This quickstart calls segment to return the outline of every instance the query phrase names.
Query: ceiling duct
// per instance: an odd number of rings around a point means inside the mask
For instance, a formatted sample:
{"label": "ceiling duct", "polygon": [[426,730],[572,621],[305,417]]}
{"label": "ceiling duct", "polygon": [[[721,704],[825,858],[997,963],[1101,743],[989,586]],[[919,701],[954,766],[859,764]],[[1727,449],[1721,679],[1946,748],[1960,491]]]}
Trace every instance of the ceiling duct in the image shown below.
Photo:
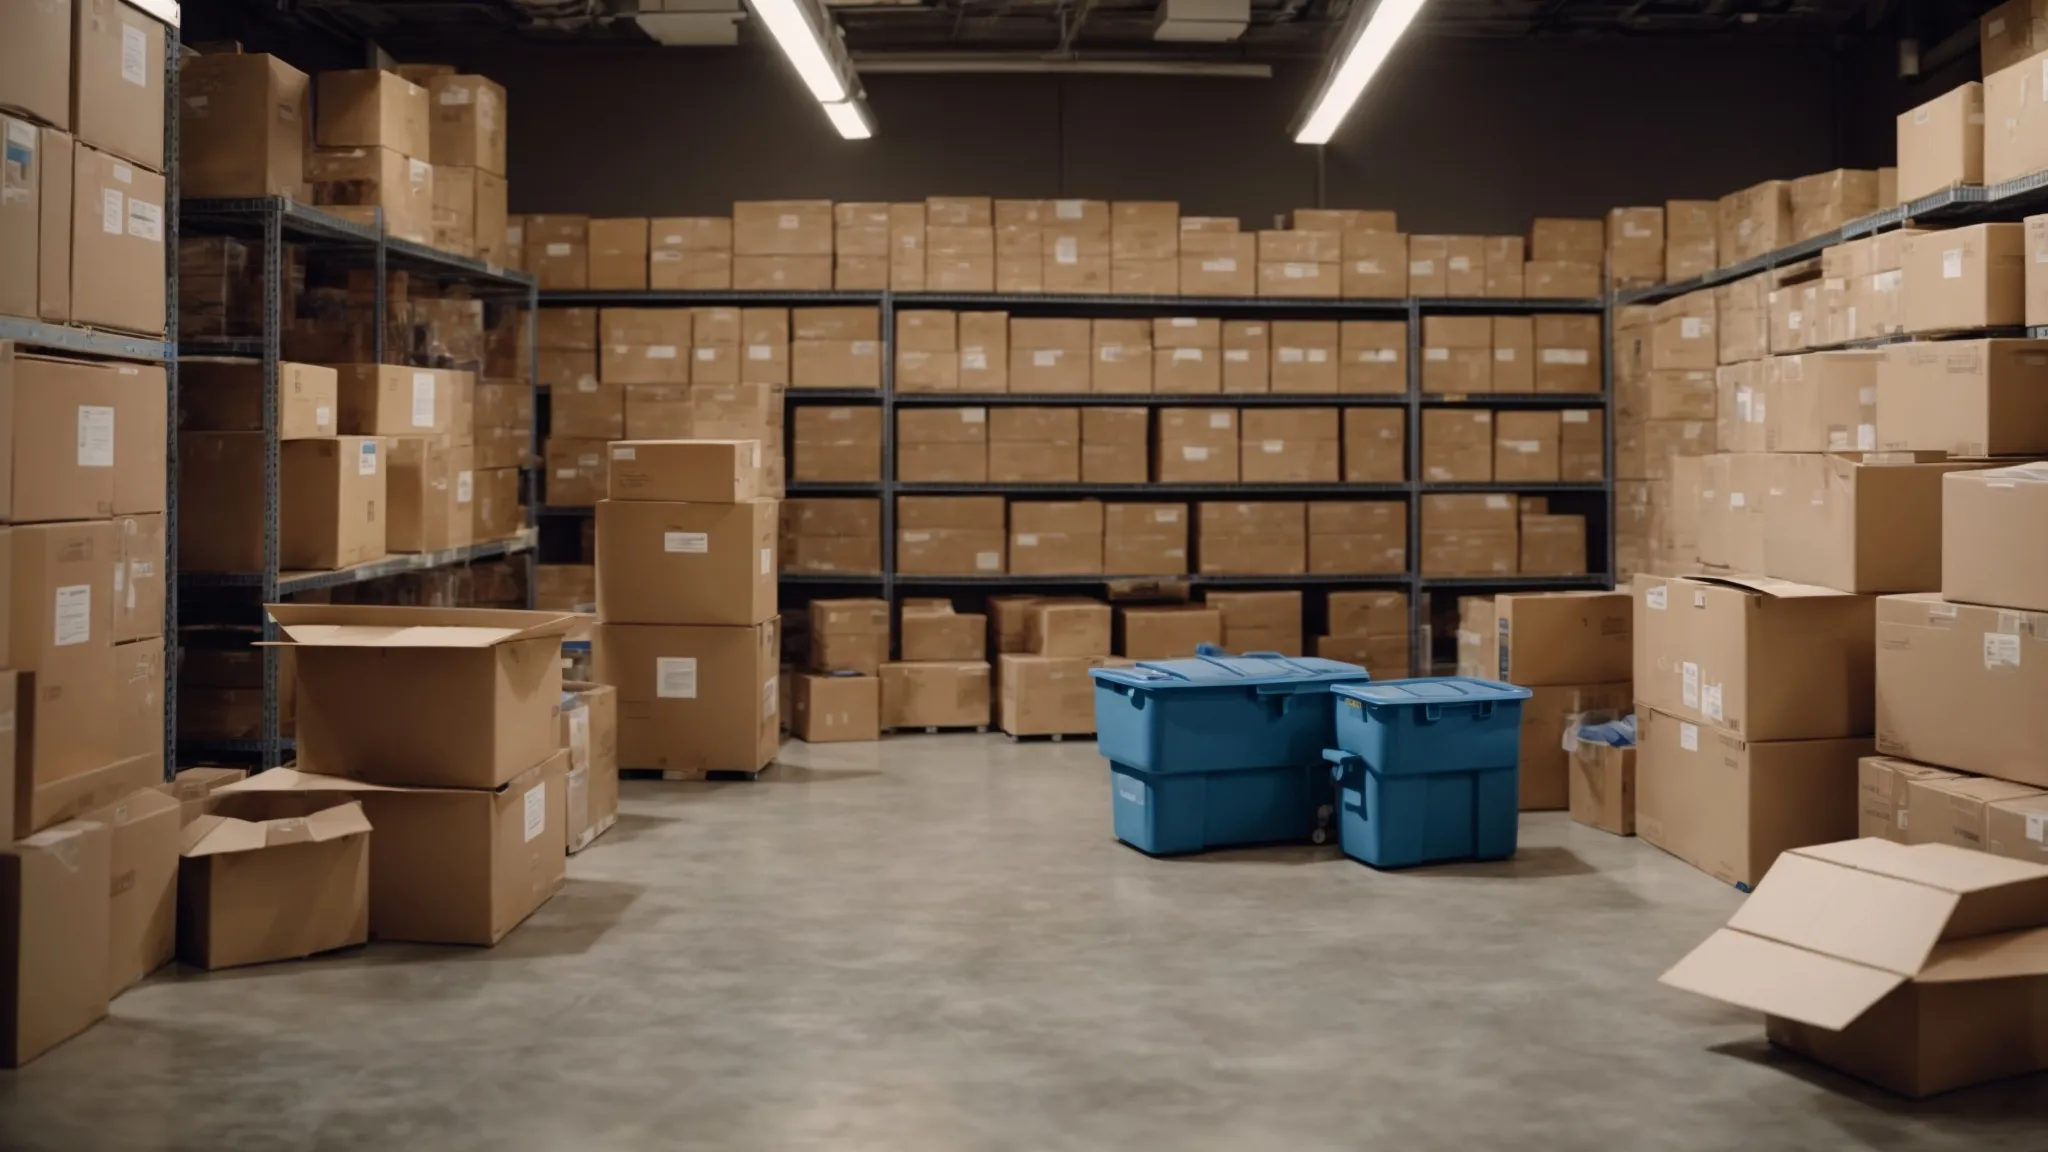
{"label": "ceiling duct", "polygon": [[735,46],[738,41],[738,24],[744,12],[739,0],[639,0],[635,22],[649,37],[666,46]]}
{"label": "ceiling duct", "polygon": [[1238,40],[1246,30],[1250,19],[1250,0],[1162,0],[1155,14],[1154,39],[1167,42],[1223,43]]}

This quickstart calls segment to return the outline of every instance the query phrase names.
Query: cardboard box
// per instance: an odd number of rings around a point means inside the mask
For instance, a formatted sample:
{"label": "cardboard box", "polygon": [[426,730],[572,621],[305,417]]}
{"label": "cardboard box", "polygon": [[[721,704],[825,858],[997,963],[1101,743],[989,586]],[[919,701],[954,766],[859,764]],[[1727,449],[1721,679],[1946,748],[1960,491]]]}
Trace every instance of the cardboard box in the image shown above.
{"label": "cardboard box", "polygon": [[1638,701],[1681,719],[1724,727],[1733,733],[1762,741],[1856,736],[1872,731],[1873,621],[1869,597],[1761,577],[1669,578],[1638,575],[1632,587],[1636,606],[1634,677]]}
{"label": "cardboard box", "polygon": [[452,431],[456,373],[444,370],[369,364],[337,365],[337,422],[344,436],[445,435]]}
{"label": "cardboard box", "polygon": [[1084,319],[1034,319],[1021,317],[1010,320],[1008,336],[1008,385],[1011,392],[1038,394],[1088,392],[1091,386],[1090,352],[1092,340],[1092,323]]}
{"label": "cardboard box", "polygon": [[1994,127],[1987,116],[1986,85],[1971,80],[1928,102],[1897,116],[1897,195],[1903,204],[1955,186],[1984,184],[1987,176],[1986,141]]}
{"label": "cardboard box", "polygon": [[1339,323],[1332,321],[1281,321],[1272,323],[1272,366],[1270,374],[1270,390],[1275,393],[1328,395],[1338,392],[1340,335]]}
{"label": "cardboard box", "polygon": [[[315,204],[359,210],[340,214],[366,224],[380,214],[386,233],[397,238],[432,245],[435,233],[434,169],[426,160],[407,156],[388,147],[322,148],[307,155],[306,174]],[[584,250],[578,245],[576,255],[580,260]]]}
{"label": "cardboard box", "polygon": [[2030,534],[2014,532],[2015,526],[2036,522],[2048,493],[2048,471],[2038,464],[1979,471],[1941,470],[1939,505],[1930,516],[1923,510],[1920,523],[1931,519],[1940,525],[1938,550],[1922,536],[1914,539],[1922,562],[1937,553],[1941,563],[1939,587],[1945,599],[2036,611],[2048,611],[2048,557]]}
{"label": "cardboard box", "polygon": [[1630,712],[1630,684],[1625,680],[1613,683],[1545,686],[1533,688],[1531,697],[1523,702],[1519,734],[1519,774],[1518,805],[1524,811],[1567,809],[1570,805],[1573,756],[1564,749],[1564,733],[1588,713],[1598,718],[1614,718]]}
{"label": "cardboard box", "polygon": [[429,91],[392,72],[375,69],[324,71],[317,76],[315,141],[320,148],[383,148],[424,162],[432,157]]}
{"label": "cardboard box", "polygon": [[1160,483],[1193,483],[1236,482],[1239,477],[1239,451],[1238,410],[1230,408],[1161,408],[1158,414],[1158,448],[1155,478]]}
{"label": "cardboard box", "polygon": [[2030,749],[2037,747],[2044,728],[2037,709],[2028,703],[2038,688],[2026,656],[2048,658],[2043,639],[2032,634],[2035,619],[2031,613],[1947,602],[1930,593],[1880,597],[1877,603],[1876,711],[1875,724],[1879,751],[1953,769],[2048,788],[2048,775]]}
{"label": "cardboard box", "polygon": [[758,499],[728,504],[604,500],[597,507],[598,614],[607,623],[753,625],[774,617],[776,610],[776,500]]}
{"label": "cardboard box", "polygon": [[1676,200],[1665,203],[1664,279],[1670,283],[1698,276],[1718,268],[1716,241],[1718,205],[1713,201]]}
{"label": "cardboard box", "polygon": [[1411,674],[1409,641],[1406,635],[1377,637],[1355,636],[1320,636],[1316,638],[1314,653],[1319,658],[1330,659],[1364,667],[1375,680],[1404,679]]}
{"label": "cardboard box", "polygon": [[1339,343],[1337,392],[1356,394],[1392,394],[1406,391],[1407,325],[1398,321],[1342,321],[1339,325]]}
{"label": "cardboard box", "polygon": [[1271,340],[1270,325],[1264,321],[1223,321],[1220,333],[1222,367],[1221,378],[1222,390],[1226,393],[1264,393],[1270,391],[1270,356]]}
{"label": "cardboard box", "polygon": [[304,180],[305,126],[309,118],[309,77],[273,55],[224,53],[187,56],[179,67],[179,177],[181,194],[190,197],[227,197],[300,196]]}
{"label": "cardboard box", "polygon": [[1153,375],[1151,390],[1160,393],[1191,394],[1220,393],[1223,389],[1222,350],[1215,341],[1217,334],[1212,320],[1209,333],[1212,342],[1206,345],[1159,345],[1152,359]]}
{"label": "cardboard box", "polygon": [[496,788],[552,755],[557,746],[556,714],[562,676],[557,658],[560,642],[578,625],[576,617],[542,612],[306,604],[269,606],[296,659],[298,758],[305,769],[372,782],[424,787]]}
{"label": "cardboard box", "polygon": [[1524,295],[1531,299],[1591,299],[1601,296],[1602,277],[1600,262],[1589,263],[1533,260],[1525,263],[1523,275]]}
{"label": "cardboard box", "polygon": [[1606,477],[1606,442],[1604,432],[1604,413],[1598,409],[1567,409],[1558,413],[1560,422],[1560,480],[1566,482],[1598,481]]}
{"label": "cardboard box", "polygon": [[[496,788],[390,787],[287,769],[265,771],[217,792],[213,803],[358,802],[375,830],[369,854],[369,934],[379,939],[493,946],[562,887],[566,838],[565,784],[571,752],[559,749]],[[551,717],[550,743],[560,739]]]}
{"label": "cardboard box", "polygon": [[1081,479],[1080,455],[1081,423],[1078,408],[1017,408],[1001,407],[990,410],[988,421],[988,479],[993,482],[1072,483]]}
{"label": "cardboard box", "polygon": [[[11,156],[6,200],[0,203],[0,282],[0,313],[60,322],[68,319],[71,305],[70,249],[72,230],[74,151],[71,137],[55,129],[43,128],[24,120],[0,114],[0,132],[6,132]],[[194,276],[195,283],[205,284],[203,277]],[[193,306],[194,320],[202,308]]]}
{"label": "cardboard box", "polygon": [[990,627],[989,632],[991,649],[999,653],[1028,651],[1027,636],[1030,615],[1034,608],[1046,598],[1034,595],[1016,594],[989,596],[987,603]]}
{"label": "cardboard box", "polygon": [[608,495],[614,501],[681,501],[714,504],[736,504],[756,499],[760,489],[760,444],[754,440],[693,440],[685,441],[627,441],[611,444]]}
{"label": "cardboard box", "polygon": [[71,42],[72,85],[71,124],[80,142],[153,170],[164,170],[164,24],[138,9],[115,0],[73,0],[76,33]]}
{"label": "cardboard box", "polygon": [[118,442],[115,438],[116,379],[113,371],[103,365],[37,355],[16,344],[0,344],[0,396],[10,428],[1,445],[8,461],[0,474],[0,505],[11,523],[99,518],[113,514]]}
{"label": "cardboard box", "polygon": [[1222,612],[1214,607],[1182,605],[1153,607],[1119,607],[1115,615],[1119,642],[1116,651],[1126,658],[1140,660],[1192,658],[1201,644],[1222,645],[1224,636]]}
{"label": "cardboard box", "polygon": [[[649,255],[649,221],[645,218],[591,219],[588,228],[588,284],[592,290],[644,290],[648,287]],[[437,164],[437,179],[441,171]]]}
{"label": "cardboard box", "polygon": [[904,482],[981,483],[989,479],[988,427],[987,409],[977,408],[908,408],[897,411],[896,480]]}
{"label": "cardboard box", "polygon": [[106,893],[110,886],[111,832],[105,824],[91,820],[58,825],[0,849],[0,951],[11,974],[0,997],[8,1027],[0,1035],[0,1065],[17,1068],[93,1025],[107,1014],[110,930]]}
{"label": "cardboard box", "polygon": [[113,443],[113,510],[116,514],[161,513],[167,508],[167,484],[168,392],[165,370],[157,365],[112,364],[114,423],[121,433]]}
{"label": "cardboard box", "polygon": [[829,257],[833,251],[834,224],[833,207],[829,200],[781,200],[734,203],[732,222],[733,250],[738,257],[767,256],[796,256]]}
{"label": "cardboard box", "polygon": [[1519,298],[1525,295],[1526,275],[1523,238],[1519,236],[1483,237],[1484,253],[1485,295],[1494,298]]}
{"label": "cardboard box", "polygon": [[1421,514],[1422,570],[1433,575],[1492,575],[1516,572],[1519,564],[1519,529],[1517,496],[1499,493],[1478,494],[1432,494],[1423,496]]}
{"label": "cardboard box", "polygon": [[2031,795],[2012,799],[1995,801],[1988,805],[1986,813],[1986,850],[1993,855],[2040,865],[2048,860],[2048,837],[2043,834],[2044,822],[2048,822],[2048,796]]}
{"label": "cardboard box", "polygon": [[1429,235],[1410,236],[1408,269],[1409,295],[1420,297],[1440,297],[1446,295],[1449,252],[1448,237]]}
{"label": "cardboard box", "polygon": [[1533,316],[1492,317],[1492,358],[1489,377],[1489,391],[1501,393],[1531,393],[1535,391],[1535,324]]}
{"label": "cardboard box", "polygon": [[790,479],[801,482],[878,482],[882,477],[881,429],[882,411],[878,406],[830,406],[806,405],[795,410]]}
{"label": "cardboard box", "polygon": [[875,675],[805,675],[794,677],[792,730],[799,739],[812,743],[880,740],[881,680]]}
{"label": "cardboard box", "polygon": [[[260,361],[220,358],[184,357],[179,360],[179,429],[197,431],[262,431],[264,376]],[[335,368],[282,362],[277,369],[277,418],[279,439],[288,440],[333,436],[337,433],[338,379]]]}
{"label": "cardboard box", "polygon": [[593,645],[593,679],[619,688],[621,766],[693,773],[713,771],[755,772],[772,762],[779,745],[778,630],[776,619],[748,627],[712,626],[652,626],[603,623],[596,628]]}
{"label": "cardboard box", "polygon": [[901,654],[905,661],[969,661],[986,659],[987,616],[979,613],[957,614],[948,600],[932,601],[908,601],[903,605],[900,616]]}
{"label": "cardboard box", "polygon": [[1342,410],[1344,480],[1348,483],[1400,483],[1406,477],[1406,447],[1405,414],[1398,409],[1352,407]]}
{"label": "cardboard box", "polygon": [[[159,336],[165,329],[165,243],[164,236],[165,186],[163,176],[82,144],[73,149],[70,252],[71,256],[70,321]],[[124,222],[117,231],[103,227],[107,221]],[[112,3],[116,0],[80,0],[84,3]]]}
{"label": "cardboard box", "polygon": [[1488,409],[1429,408],[1422,411],[1422,478],[1431,482],[1486,482],[1493,480],[1494,460],[1494,412]]}
{"label": "cardboard box", "polygon": [[1109,503],[1105,508],[1104,573],[1116,575],[1181,575],[1187,572],[1188,523],[1185,506],[1180,504]]}
{"label": "cardboard box", "polygon": [[881,565],[880,500],[872,498],[843,499],[794,499],[781,502],[781,568],[785,571],[830,571],[878,573]]}
{"label": "cardboard box", "polygon": [[2044,981],[2039,962],[2027,958],[2040,937],[2039,893],[2048,885],[2048,869],[1939,845],[1906,846],[1867,838],[1786,853],[1731,921],[1663,975],[1662,983],[1766,1015],[1764,1032],[1772,1044],[1911,1098],[2048,1067],[2027,1019]]}
{"label": "cardboard box", "polygon": [[1493,602],[1499,666],[1488,678],[1527,687],[1616,683],[1631,680],[1634,657],[1632,597],[1626,592],[1561,592],[1500,595]]}
{"label": "cardboard box", "polygon": [[2048,451],[2048,341],[1991,339],[1903,343],[1885,348],[1877,372],[1877,447],[1883,450],[1932,450],[1959,456],[2005,456]]}
{"label": "cardboard box", "polygon": [[998,658],[997,678],[1000,686],[997,721],[1002,731],[1013,736],[1061,735],[1089,735],[1095,732],[1095,692],[1090,670],[1103,665],[1101,656],[1057,656],[1005,654]]}
{"label": "cardboard box", "polygon": [[1205,502],[1199,505],[1200,526],[1198,568],[1203,574],[1296,575],[1307,572],[1306,504],[1299,502],[1270,501],[1253,503]]}
{"label": "cardboard box", "polygon": [[1252,297],[1257,291],[1257,236],[1250,233],[1215,236],[1214,250],[1194,253],[1187,250],[1185,232],[1178,264],[1178,282],[1180,294],[1193,297]]}
{"label": "cardboard box", "polygon": [[[1665,282],[1666,212],[1663,207],[1618,207],[1610,210],[1606,220],[1606,261],[1610,278],[1617,287],[1640,286]],[[1632,760],[1630,792],[1632,797]],[[1632,807],[1630,825],[1632,835]]]}
{"label": "cardboard box", "polygon": [[1532,513],[1525,511],[1521,517],[1520,530],[1518,572],[1527,575],[1585,575],[1588,569],[1587,556],[1586,522],[1584,516]]}
{"label": "cardboard box", "polygon": [[1022,651],[1039,656],[1106,656],[1112,652],[1112,615],[1108,605],[1088,599],[1040,599],[1025,607]]}
{"label": "cardboard box", "polygon": [[1086,483],[1145,484],[1148,478],[1150,412],[1144,408],[1089,407],[1081,410],[1081,480]]}
{"label": "cardboard box", "polygon": [[1406,571],[1407,547],[1406,505],[1396,501],[1318,501],[1308,504],[1308,571],[1319,574],[1392,574]]}
{"label": "cardboard box", "polygon": [[[1335,635],[1407,636],[1409,629],[1409,607],[1406,593],[1397,591],[1374,590],[1330,593],[1326,602],[1326,622],[1329,632]],[[1490,626],[1492,617],[1487,617]]]}
{"label": "cardboard box", "polygon": [[1005,500],[999,496],[901,496],[897,506],[897,563],[900,574],[955,575],[1005,572],[1006,540]]}
{"label": "cardboard box", "polygon": [[1907,240],[1903,268],[1904,329],[1911,333],[1951,332],[1986,327],[2021,325],[2025,320],[2025,225],[2018,223],[1992,223],[1925,233]]}
{"label": "cardboard box", "polygon": [[1239,476],[1243,483],[1335,483],[1339,480],[1341,453],[1338,408],[1248,408],[1241,413],[1242,429]]}
{"label": "cardboard box", "polygon": [[1259,591],[1255,592],[1207,592],[1204,597],[1206,604],[1223,614],[1225,648],[1233,653],[1270,652],[1293,656],[1302,655],[1302,599],[1300,591]]}
{"label": "cardboard box", "polygon": [[1492,320],[1486,317],[1431,316],[1424,318],[1422,388],[1425,393],[1456,394],[1484,393],[1490,386],[1492,358]]}
{"label": "cardboard box", "polygon": [[1009,564],[1012,573],[1027,575],[1068,575],[1102,573],[1103,510],[1100,501],[1084,500],[1059,502],[1018,500],[1010,505]]}
{"label": "cardboard box", "polygon": [[1006,312],[961,312],[958,320],[959,360],[959,387],[961,391],[975,393],[1001,393],[1009,391],[1009,319]]}
{"label": "cardboard box", "polygon": [[1983,14],[1979,21],[1979,50],[1982,74],[1987,76],[2025,60],[2048,45],[2048,17],[2041,14],[2036,0],[2007,0]]}
{"label": "cardboard box", "polygon": [[[176,902],[180,864],[181,802],[164,791],[144,789],[86,817],[110,830],[109,943],[107,998],[113,998],[174,958],[176,938]],[[162,739],[161,712],[159,707],[157,741]]]}
{"label": "cardboard box", "polygon": [[474,491],[472,537],[475,542],[511,538],[522,530],[525,524],[521,469],[514,467],[477,469],[474,474]]}
{"label": "cardboard box", "polygon": [[985,662],[891,662],[881,668],[882,729],[890,731],[912,728],[983,728],[991,721],[990,666]]}
{"label": "cardboard box", "polygon": [[594,564],[537,564],[536,570],[535,608],[555,611],[595,613],[596,592]]}
{"label": "cardboard box", "polygon": [[568,855],[582,850],[616,822],[619,793],[617,730],[617,692],[609,686],[565,680],[563,687],[562,744],[570,754],[565,779],[565,847]]}
{"label": "cardboard box", "polygon": [[502,177],[508,174],[506,155],[506,102],[503,88],[485,77],[470,75],[443,75],[431,79],[428,88],[431,121],[429,135],[434,163],[470,166]]}
{"label": "cardboard box", "polygon": [[73,13],[71,5],[48,5],[9,12],[7,40],[0,52],[0,107],[20,110],[66,131],[72,126],[73,54]]}
{"label": "cardboard box", "polygon": [[1728,730],[1697,724],[1639,704],[1637,832],[1646,841],[1729,884],[1756,885],[1780,851],[1852,837],[1856,825],[1855,794],[1858,759],[1872,751],[1867,737],[1750,742]]}
{"label": "cardboard box", "polygon": [[1908,781],[1906,786],[1909,821],[1905,828],[1906,844],[1943,844],[1974,851],[1987,850],[1988,806],[1993,802],[2048,796],[2041,789],[1988,778],[1952,775]]}
{"label": "cardboard box", "polygon": [[1534,373],[1535,391],[1542,393],[1599,393],[1602,389],[1601,320],[1596,316],[1560,315],[1539,315],[1534,318],[1535,366]]}
{"label": "cardboard box", "polygon": [[1492,479],[1505,483],[1555,482],[1559,480],[1561,423],[1558,412],[1504,410],[1497,415],[1493,445]]}
{"label": "cardboard box", "polygon": [[819,672],[875,675],[890,654],[889,604],[881,599],[815,599],[808,606],[809,640],[809,669]]}
{"label": "cardboard box", "polygon": [[2030,93],[2028,80],[2039,75],[2042,52],[2036,56],[1995,72],[1986,72],[1984,86],[1983,179],[1986,184],[1995,185],[2028,176],[2048,166],[2048,151],[2038,139],[2044,126],[2048,126],[2048,115],[2037,87]]}
{"label": "cardboard box", "polygon": [[1574,821],[1622,836],[1634,836],[1636,824],[1636,750],[1582,741],[1571,755],[1569,786],[1569,814]]}
{"label": "cardboard box", "polygon": [[[1787,455],[1766,458],[1772,466],[1763,503],[1764,571],[1767,575],[1848,591],[1872,593],[1930,591],[1941,586],[1944,555],[1955,568],[1957,556],[1944,550],[1945,523],[1943,495],[1948,475],[1979,475],[1958,471],[1967,465],[1920,461],[1912,454]],[[2015,549],[2008,529],[2000,532],[2001,567],[2009,572]]]}
{"label": "cardboard box", "polygon": [[118,643],[162,635],[165,617],[167,568],[164,517],[160,512],[143,515],[118,517],[113,524],[115,570],[112,588],[113,640]]}
{"label": "cardboard box", "polygon": [[241,791],[232,786],[215,794],[204,813],[183,828],[177,902],[179,955],[184,962],[210,970],[307,956],[367,942],[369,927],[371,825],[361,805],[339,795],[299,795],[287,792]]}
{"label": "cardboard box", "polygon": [[1956,773],[1887,756],[1865,756],[1858,762],[1859,836],[1877,837],[1908,844],[1911,822],[1911,785],[1917,781],[1958,779]]}

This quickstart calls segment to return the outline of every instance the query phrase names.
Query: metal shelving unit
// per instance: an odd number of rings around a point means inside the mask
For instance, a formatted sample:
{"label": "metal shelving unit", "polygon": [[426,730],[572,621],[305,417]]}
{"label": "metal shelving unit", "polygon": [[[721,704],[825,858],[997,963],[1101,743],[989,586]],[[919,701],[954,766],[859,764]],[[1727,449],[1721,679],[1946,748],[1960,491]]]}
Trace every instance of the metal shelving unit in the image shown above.
{"label": "metal shelving unit", "polygon": [[[529,320],[538,304],[535,281],[528,275],[386,235],[379,212],[367,223],[281,197],[182,200],[175,217],[188,234],[235,236],[257,247],[262,268],[263,313],[261,336],[184,340],[176,346],[180,356],[239,356],[262,361],[265,380],[263,411],[264,424],[262,569],[243,573],[180,573],[172,600],[208,589],[253,590],[256,609],[281,597],[395,575],[510,555],[526,555],[528,597],[534,584],[531,558],[537,533],[537,443],[530,446],[522,478],[528,526],[512,538],[425,554],[399,554],[337,571],[283,572],[278,561],[280,505],[277,383],[285,323],[284,252],[287,243],[303,244],[324,255],[374,271],[373,363],[386,361],[387,271],[400,268],[429,279],[466,285],[480,298],[496,300],[524,310],[530,353],[534,326]],[[253,757],[260,769],[275,766],[291,751],[292,742],[279,734],[277,648],[264,647],[262,730],[254,740],[182,741],[178,750],[191,755]],[[278,640],[276,627],[266,617],[261,621],[265,641]]]}

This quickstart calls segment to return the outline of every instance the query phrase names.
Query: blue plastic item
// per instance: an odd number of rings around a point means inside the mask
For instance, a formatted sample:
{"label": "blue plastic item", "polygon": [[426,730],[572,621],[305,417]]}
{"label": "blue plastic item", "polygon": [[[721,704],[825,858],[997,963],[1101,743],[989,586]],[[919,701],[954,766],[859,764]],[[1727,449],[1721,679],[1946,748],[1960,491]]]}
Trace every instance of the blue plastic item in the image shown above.
{"label": "blue plastic item", "polygon": [[1196,658],[1143,662],[1133,668],[1094,668],[1098,749],[1115,764],[1147,773],[1183,773],[1262,768],[1296,768],[1317,763],[1331,736],[1333,685],[1368,683],[1368,673],[1357,665],[1317,658],[1295,658],[1262,651],[1231,658],[1205,644]]}
{"label": "blue plastic item", "polygon": [[1486,680],[1451,677],[1336,686],[1336,735],[1339,748],[1323,752],[1337,787],[1337,823],[1340,843],[1347,855],[1375,867],[1392,868],[1444,861],[1505,859],[1515,853],[1518,817],[1519,728],[1522,702],[1532,694],[1526,689]]}
{"label": "blue plastic item", "polygon": [[1114,832],[1118,839],[1148,854],[1163,856],[1311,839],[1319,844],[1327,838],[1334,797],[1329,769],[1320,761],[1290,767],[1155,773],[1112,762]]}

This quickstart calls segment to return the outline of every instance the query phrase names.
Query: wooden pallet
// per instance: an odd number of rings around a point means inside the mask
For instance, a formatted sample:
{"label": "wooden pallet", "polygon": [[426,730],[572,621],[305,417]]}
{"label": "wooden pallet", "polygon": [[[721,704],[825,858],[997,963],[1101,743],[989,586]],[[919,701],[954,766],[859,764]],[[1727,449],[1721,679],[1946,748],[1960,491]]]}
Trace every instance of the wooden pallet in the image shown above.
{"label": "wooden pallet", "polygon": [[962,733],[985,734],[990,730],[986,724],[969,726],[932,726],[885,728],[881,730],[883,735],[912,734],[949,734]]}
{"label": "wooden pallet", "polygon": [[766,771],[771,765],[752,772],[721,770],[686,769],[680,770],[620,768],[621,780],[702,781],[753,781],[758,779],[761,773]]}

